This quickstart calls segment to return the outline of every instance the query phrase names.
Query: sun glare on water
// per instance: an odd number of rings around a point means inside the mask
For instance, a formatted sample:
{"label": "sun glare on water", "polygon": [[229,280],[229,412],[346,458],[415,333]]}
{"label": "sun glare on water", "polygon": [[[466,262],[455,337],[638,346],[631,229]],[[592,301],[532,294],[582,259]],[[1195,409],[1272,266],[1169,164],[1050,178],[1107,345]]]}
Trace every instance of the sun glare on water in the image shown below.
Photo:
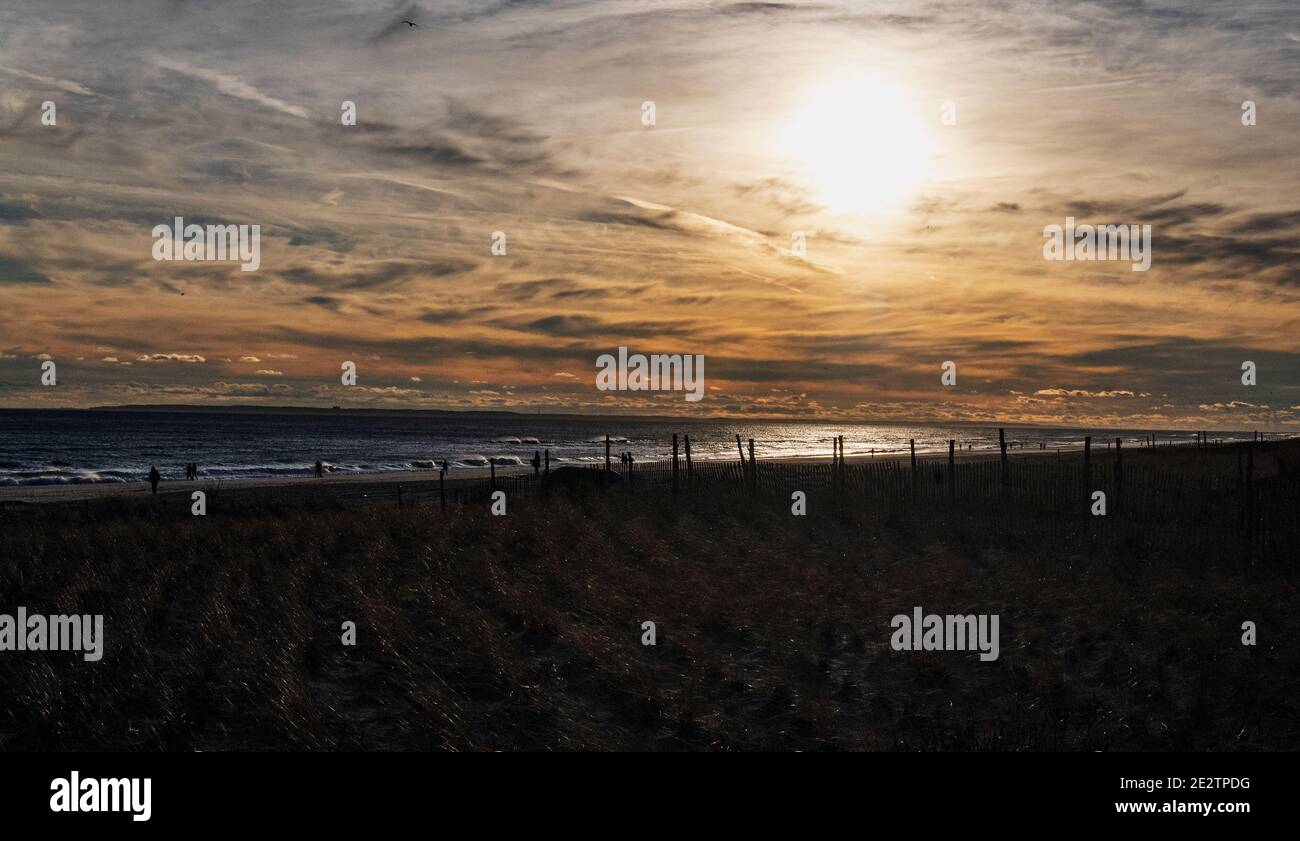
{"label": "sun glare on water", "polygon": [[[835,213],[877,213],[897,208],[911,198],[931,175],[931,159],[934,153],[933,128],[919,113],[918,103],[895,86],[871,79],[839,80],[811,89],[803,106],[798,106],[785,118],[779,131],[778,154],[795,165],[811,190],[816,201]],[[936,104],[932,121],[937,126],[940,114]]]}

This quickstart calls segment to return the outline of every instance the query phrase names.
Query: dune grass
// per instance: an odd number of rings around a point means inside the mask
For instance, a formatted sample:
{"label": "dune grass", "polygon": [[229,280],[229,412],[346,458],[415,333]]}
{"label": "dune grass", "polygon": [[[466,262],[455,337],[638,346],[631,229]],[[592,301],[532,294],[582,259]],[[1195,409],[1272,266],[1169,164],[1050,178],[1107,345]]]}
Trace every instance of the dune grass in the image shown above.
{"label": "dune grass", "polygon": [[[699,494],[613,494],[514,500],[503,518],[476,504],[440,513],[435,505],[357,505],[250,495],[197,518],[180,506],[124,505],[91,511],[53,505],[0,516],[0,612],[104,613],[107,652],[98,664],[71,653],[0,652],[0,738],[7,750],[70,749],[987,750],[1300,749],[1297,577],[1293,566],[1247,566],[1221,559],[1143,555],[1140,550],[1062,545],[1027,524],[1010,534],[989,535],[974,518],[937,531],[857,506],[792,518],[787,502],[710,489]],[[895,652],[890,647],[890,618],[917,605],[937,613],[999,613],[1001,657],[986,664],[973,652]],[[1259,645],[1241,645],[1241,622],[1257,622]],[[642,621],[656,622],[657,645],[642,646]],[[344,621],[356,622],[357,645],[340,643]]]}

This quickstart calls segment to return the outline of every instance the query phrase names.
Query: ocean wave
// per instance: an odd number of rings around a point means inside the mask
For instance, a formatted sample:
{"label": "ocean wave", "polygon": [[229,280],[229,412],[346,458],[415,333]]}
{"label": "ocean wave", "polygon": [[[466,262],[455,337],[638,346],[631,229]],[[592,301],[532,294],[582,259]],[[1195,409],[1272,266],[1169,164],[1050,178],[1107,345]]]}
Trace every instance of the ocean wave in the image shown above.
{"label": "ocean wave", "polygon": [[464,468],[485,468],[491,465],[500,466],[522,466],[526,464],[520,457],[512,455],[499,455],[487,456],[480,454],[460,456],[460,458],[451,463],[453,467]]}
{"label": "ocean wave", "polygon": [[35,486],[102,483],[122,483],[138,479],[143,480],[143,476],[136,473],[129,476],[107,474],[94,471],[77,471],[73,473],[45,472],[36,474],[29,472],[5,475],[0,475],[0,486]]}

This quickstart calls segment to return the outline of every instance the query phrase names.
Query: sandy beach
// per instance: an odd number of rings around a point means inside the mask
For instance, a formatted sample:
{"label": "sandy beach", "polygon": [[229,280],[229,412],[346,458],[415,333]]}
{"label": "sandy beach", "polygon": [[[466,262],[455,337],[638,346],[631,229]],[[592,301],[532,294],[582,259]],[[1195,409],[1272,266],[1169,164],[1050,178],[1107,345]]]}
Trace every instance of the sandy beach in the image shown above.
{"label": "sandy beach", "polygon": [[[438,484],[438,472],[430,470],[325,474],[319,478],[312,476],[283,476],[214,480],[201,478],[197,481],[164,481],[160,483],[158,495],[187,494],[197,490],[245,491],[274,489],[300,491],[322,489],[362,496],[371,487],[380,488],[396,484],[423,487]],[[149,484],[142,478],[137,482],[108,482],[10,486],[0,487],[0,504],[60,503],[96,499],[120,499],[143,498],[150,496]],[[491,469],[485,468],[458,468],[448,472],[445,481],[449,490],[480,482],[490,477]],[[873,455],[848,455],[845,460],[850,464],[877,461],[907,461],[908,454],[890,453]],[[758,462],[771,464],[828,463],[832,458],[828,455],[766,459],[759,457]],[[958,461],[995,460],[1000,456],[997,451],[983,449],[954,453]],[[1009,450],[1008,459],[1052,457],[1058,454],[1057,450],[1025,450]],[[501,466],[496,468],[497,477],[528,476],[534,471],[529,466]],[[947,460],[946,453],[917,453],[918,460],[930,462]],[[1081,448],[1060,448],[1060,455],[1079,452]],[[1105,454],[1104,446],[1099,452]]]}

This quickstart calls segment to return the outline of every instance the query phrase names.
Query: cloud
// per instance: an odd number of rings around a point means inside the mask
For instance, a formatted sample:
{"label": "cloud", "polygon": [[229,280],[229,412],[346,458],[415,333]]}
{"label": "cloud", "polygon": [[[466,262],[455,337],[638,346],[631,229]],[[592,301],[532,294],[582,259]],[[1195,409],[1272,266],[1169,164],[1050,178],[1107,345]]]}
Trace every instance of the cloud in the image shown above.
{"label": "cloud", "polygon": [[136,357],[136,361],[143,362],[175,361],[195,364],[207,362],[204,356],[195,354],[173,353],[155,353],[153,354],[143,354]]}
{"label": "cloud", "polygon": [[49,87],[84,96],[96,96],[96,93],[77,82],[71,80],[55,78],[37,75],[18,68],[0,65],[0,71]]}
{"label": "cloud", "polygon": [[1257,404],[1245,401],[1233,401],[1208,404],[1200,404],[1199,408],[1204,411],[1221,411],[1237,409],[1267,409],[1270,407],[1266,404]]}
{"label": "cloud", "polygon": [[[0,339],[12,360],[0,360],[0,406],[71,402],[219,402],[511,407],[542,404],[581,411],[653,406],[594,392],[589,374],[595,355],[625,343],[640,352],[703,352],[708,358],[710,413],[1056,422],[1129,418],[1132,425],[1204,415],[1228,425],[1275,415],[1264,409],[1199,410],[1239,398],[1239,361],[1260,363],[1259,403],[1300,403],[1295,312],[1300,286],[1300,175],[1290,166],[1300,114],[1285,105],[1300,87],[1292,18],[1278,3],[1209,7],[1099,0],[1094,11],[1126,25],[1096,28],[1088,12],[1026,3],[957,5],[918,0],[902,15],[854,2],[449,2],[224,4],[218,21],[200,4],[168,3],[165,17],[122,4],[81,4],[71,17],[38,0],[11,0],[0,61],[95,93],[80,96],[47,86],[60,105],[58,128],[40,125],[41,82],[0,71],[0,244]],[[897,211],[858,215],[830,205],[818,162],[778,152],[771,140],[801,107],[859,69],[915,106],[938,142],[929,177]],[[1072,211],[1085,222],[1153,223],[1154,263],[1148,274],[1107,263],[1045,264],[1038,231]],[[262,224],[263,269],[151,261],[149,228],[172,217]],[[406,384],[406,393],[313,390],[342,359],[365,360],[367,385]],[[26,388],[36,348],[68,361],[67,389]],[[957,360],[962,393],[937,388],[937,362]],[[1246,97],[1261,101],[1261,125],[1241,127],[1236,106]],[[658,126],[639,125],[642,100],[658,102]],[[358,102],[358,125],[339,124],[341,100]],[[959,124],[942,127],[937,105],[956,101]],[[806,233],[810,261],[790,252],[792,231]],[[508,233],[509,256],[490,256],[490,235]],[[258,382],[211,383],[256,365]],[[123,385],[120,362],[137,356],[137,383]],[[871,137],[847,140],[850,151],[869,155]]]}
{"label": "cloud", "polygon": [[49,277],[33,268],[28,260],[0,255],[0,284],[19,285],[47,285],[52,282]]}
{"label": "cloud", "polygon": [[1235,234],[1253,234],[1274,233],[1293,230],[1300,226],[1300,210],[1254,214],[1231,227],[1230,231]]}
{"label": "cloud", "polygon": [[588,221],[629,226],[638,226],[675,231],[693,236],[713,238],[744,246],[768,256],[776,257],[786,262],[812,271],[835,274],[843,273],[840,269],[819,263],[771,244],[763,234],[716,218],[631,197],[615,197],[615,201],[630,205],[647,213],[595,211],[584,214],[582,218]]}
{"label": "cloud", "polygon": [[[417,280],[447,277],[470,272],[477,267],[477,262],[448,258],[436,260],[393,260],[373,262],[354,262],[347,269],[306,266],[285,269],[278,274],[287,281],[337,293],[363,291],[403,285]],[[341,299],[331,298],[330,303],[338,303]],[[325,304],[317,300],[311,300],[312,303]]]}
{"label": "cloud", "polygon": [[1039,396],[1074,397],[1106,399],[1111,398],[1128,398],[1136,396],[1132,390],[1114,390],[1092,391],[1085,389],[1071,389],[1049,388],[1035,391],[1034,395]]}
{"label": "cloud", "polygon": [[184,62],[156,55],[152,60],[155,65],[180,74],[208,82],[223,94],[252,102],[301,119],[311,119],[307,110],[266,94],[237,77],[206,69],[196,67]]}

